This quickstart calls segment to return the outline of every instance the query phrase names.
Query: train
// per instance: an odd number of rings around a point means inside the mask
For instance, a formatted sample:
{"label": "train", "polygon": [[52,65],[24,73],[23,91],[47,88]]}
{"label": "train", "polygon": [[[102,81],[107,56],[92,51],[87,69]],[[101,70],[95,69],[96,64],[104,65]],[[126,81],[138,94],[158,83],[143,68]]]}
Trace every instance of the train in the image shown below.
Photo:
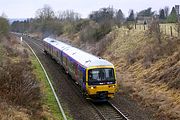
{"label": "train", "polygon": [[98,57],[86,52],[79,49],[71,46],[65,43],[55,39],[51,38],[47,38],[43,39],[43,42],[44,52],[49,55],[59,63],[72,78],[78,85],[83,94],[85,95],[87,99],[98,100],[107,100],[114,97],[117,87],[116,77],[116,73],[114,65],[108,61],[99,57]]}

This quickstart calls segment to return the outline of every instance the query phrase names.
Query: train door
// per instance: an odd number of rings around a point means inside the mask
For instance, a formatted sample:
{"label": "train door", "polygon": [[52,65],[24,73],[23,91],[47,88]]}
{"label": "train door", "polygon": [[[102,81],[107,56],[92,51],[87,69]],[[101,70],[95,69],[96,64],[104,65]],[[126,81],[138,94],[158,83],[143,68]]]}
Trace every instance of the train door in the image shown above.
{"label": "train door", "polygon": [[54,47],[50,46],[51,49],[50,52],[53,57],[53,48]]}
{"label": "train door", "polygon": [[69,58],[65,57],[65,66],[66,72],[68,75],[68,59]]}
{"label": "train door", "polygon": [[61,66],[62,64],[63,66],[63,54],[62,56],[63,52],[61,50],[60,55]]}
{"label": "train door", "polygon": [[79,64],[75,63],[75,80],[78,81],[78,65]]}

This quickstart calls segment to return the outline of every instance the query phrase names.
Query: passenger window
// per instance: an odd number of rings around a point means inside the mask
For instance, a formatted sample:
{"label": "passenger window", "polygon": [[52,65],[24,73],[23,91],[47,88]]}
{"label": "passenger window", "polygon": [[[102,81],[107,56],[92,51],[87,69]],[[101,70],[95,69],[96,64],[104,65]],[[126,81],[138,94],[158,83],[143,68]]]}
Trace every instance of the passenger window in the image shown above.
{"label": "passenger window", "polygon": [[80,70],[78,70],[78,74],[79,80],[83,80],[83,72]]}

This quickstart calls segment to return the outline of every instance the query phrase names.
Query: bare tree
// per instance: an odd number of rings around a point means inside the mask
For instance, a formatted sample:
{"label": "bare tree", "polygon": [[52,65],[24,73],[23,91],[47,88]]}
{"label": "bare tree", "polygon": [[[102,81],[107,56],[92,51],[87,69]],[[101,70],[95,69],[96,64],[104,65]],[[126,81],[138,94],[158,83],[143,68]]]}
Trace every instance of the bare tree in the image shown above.
{"label": "bare tree", "polygon": [[44,7],[40,9],[39,8],[36,12],[36,17],[37,25],[40,30],[43,34],[43,37],[46,37],[54,33],[55,31],[55,27],[58,25],[54,25],[56,21],[55,20],[55,14],[52,8],[48,5],[44,5]]}
{"label": "bare tree", "polygon": [[44,7],[42,8],[37,10],[36,13],[36,18],[38,18],[44,20],[49,20],[54,18],[55,16],[55,14],[51,7],[48,5],[44,5]]}
{"label": "bare tree", "polygon": [[124,21],[125,23],[125,18],[123,13],[120,8],[115,14],[115,22],[118,26],[119,28]]}
{"label": "bare tree", "polygon": [[72,10],[67,10],[65,11],[59,11],[58,14],[58,18],[59,20],[63,20],[64,21],[65,20],[70,22],[79,20],[81,17],[81,15],[80,14],[75,12]]}
{"label": "bare tree", "polygon": [[157,44],[161,44],[161,33],[160,29],[159,20],[158,20],[155,18],[154,17],[152,21],[148,26],[148,36],[149,34],[151,38],[152,37],[159,43]]}
{"label": "bare tree", "polygon": [[8,16],[3,12],[1,15],[1,17],[6,18],[8,18]]}

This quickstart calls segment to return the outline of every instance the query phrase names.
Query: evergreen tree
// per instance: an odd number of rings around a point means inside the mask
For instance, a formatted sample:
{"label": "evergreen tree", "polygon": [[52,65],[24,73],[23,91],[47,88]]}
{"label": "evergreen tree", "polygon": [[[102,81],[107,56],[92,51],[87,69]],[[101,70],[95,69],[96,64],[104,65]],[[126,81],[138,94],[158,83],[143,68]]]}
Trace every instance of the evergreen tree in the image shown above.
{"label": "evergreen tree", "polygon": [[173,7],[171,12],[167,19],[167,22],[172,23],[176,23],[178,20],[177,14],[175,8]]}
{"label": "evergreen tree", "polygon": [[159,14],[159,19],[163,20],[164,18],[165,20],[165,14],[164,9],[160,9]]}
{"label": "evergreen tree", "polygon": [[116,14],[115,18],[115,22],[118,26],[119,28],[121,25],[125,20],[124,15],[121,10],[120,8],[116,13],[115,16]]}
{"label": "evergreen tree", "polygon": [[134,12],[133,10],[130,10],[130,13],[127,19],[127,21],[135,21],[135,17]]}
{"label": "evergreen tree", "polygon": [[154,15],[154,11],[153,13],[151,9],[153,8],[148,8],[144,10],[143,10],[139,12],[138,12],[137,16],[140,17],[140,16],[145,17],[149,17]]}
{"label": "evergreen tree", "polygon": [[114,15],[114,13],[115,13],[113,8],[109,7],[107,8],[102,8],[97,11],[92,12],[89,16],[90,19],[96,21],[98,23],[100,23],[106,21],[111,21],[113,19]]}

